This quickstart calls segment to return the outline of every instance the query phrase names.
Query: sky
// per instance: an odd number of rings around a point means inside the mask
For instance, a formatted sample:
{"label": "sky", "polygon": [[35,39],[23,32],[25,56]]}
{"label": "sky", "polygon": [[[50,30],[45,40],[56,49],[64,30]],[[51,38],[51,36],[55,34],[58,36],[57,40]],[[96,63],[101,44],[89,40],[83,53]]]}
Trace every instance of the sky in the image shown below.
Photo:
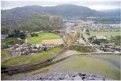
{"label": "sky", "polygon": [[117,0],[1,0],[1,8],[2,10],[7,9],[9,9],[17,7],[28,6],[32,5],[47,6],[54,6],[64,4],[72,4],[80,6],[85,6],[95,10],[102,10],[113,9],[120,8],[121,2],[121,1]]}

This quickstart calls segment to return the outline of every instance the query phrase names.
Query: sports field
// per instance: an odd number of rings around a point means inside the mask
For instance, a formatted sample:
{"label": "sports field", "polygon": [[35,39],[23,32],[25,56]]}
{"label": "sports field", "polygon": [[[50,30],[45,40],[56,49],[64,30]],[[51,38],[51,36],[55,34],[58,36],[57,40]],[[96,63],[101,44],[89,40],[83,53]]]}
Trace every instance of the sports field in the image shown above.
{"label": "sports field", "polygon": [[33,43],[40,44],[42,40],[55,39],[61,39],[61,37],[60,36],[53,33],[42,33],[40,34],[36,37],[30,37],[26,40],[30,43]]}

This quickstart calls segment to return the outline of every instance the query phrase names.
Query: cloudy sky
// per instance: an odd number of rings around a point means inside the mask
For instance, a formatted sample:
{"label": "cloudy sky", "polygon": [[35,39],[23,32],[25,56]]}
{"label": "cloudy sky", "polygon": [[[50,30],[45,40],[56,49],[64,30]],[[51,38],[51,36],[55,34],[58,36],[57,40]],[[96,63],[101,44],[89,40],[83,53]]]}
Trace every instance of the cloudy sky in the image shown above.
{"label": "cloudy sky", "polygon": [[114,9],[119,8],[121,4],[121,1],[117,0],[1,0],[1,9],[9,9],[17,7],[27,6],[32,5],[47,6],[53,6],[63,4],[73,4],[81,6],[85,6],[91,8],[92,9],[99,10]]}

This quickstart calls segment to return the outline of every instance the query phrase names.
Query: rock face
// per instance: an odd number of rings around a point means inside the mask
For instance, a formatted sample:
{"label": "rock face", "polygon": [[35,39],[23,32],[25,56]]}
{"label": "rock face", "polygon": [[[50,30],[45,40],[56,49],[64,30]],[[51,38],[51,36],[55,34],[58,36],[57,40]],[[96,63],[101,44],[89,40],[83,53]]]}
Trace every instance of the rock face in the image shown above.
{"label": "rock face", "polygon": [[31,76],[32,77],[28,76],[21,79],[28,80],[28,79],[31,80],[112,80],[112,79],[104,77],[104,76],[97,75],[91,74],[82,73],[74,72],[66,72],[60,73],[61,72],[57,73],[52,73],[42,74]]}

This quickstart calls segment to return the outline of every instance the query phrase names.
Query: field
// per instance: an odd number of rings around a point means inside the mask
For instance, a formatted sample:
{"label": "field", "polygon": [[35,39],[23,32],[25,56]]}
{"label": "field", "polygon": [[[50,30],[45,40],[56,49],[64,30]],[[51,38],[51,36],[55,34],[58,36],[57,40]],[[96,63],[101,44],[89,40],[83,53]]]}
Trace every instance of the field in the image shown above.
{"label": "field", "polygon": [[[25,75],[34,75],[44,73],[59,72],[67,72],[69,71],[74,72],[72,71],[76,72],[80,72],[93,74],[100,75],[110,78],[117,80],[119,80],[121,76],[120,75],[121,72],[119,67],[118,69],[116,65],[117,62],[120,66],[120,56],[114,55],[101,55],[87,56],[83,55],[70,57],[71,58],[64,59],[58,62],[56,61],[58,60],[68,56],[71,55],[75,54],[80,53],[80,52],[69,50],[71,51],[66,52],[58,57],[53,61],[54,63],[48,66],[43,68],[39,68],[35,70],[24,73],[17,74],[10,76],[10,78],[15,79],[18,77],[18,78],[21,77],[25,77]],[[104,58],[104,59],[96,58],[99,57]],[[104,60],[105,58],[107,60]],[[54,62],[55,61],[57,62]]]}
{"label": "field", "polygon": [[62,48],[61,47],[58,47],[54,48],[46,52],[32,56],[30,55],[25,56],[27,55],[20,56],[13,58],[11,58],[1,63],[2,68],[3,67],[6,67],[18,65],[29,63],[35,62],[36,61],[41,60],[45,58],[47,58],[59,52]]}
{"label": "field", "polygon": [[121,35],[121,33],[119,32],[90,32],[90,36],[100,35],[103,36],[114,36]]}
{"label": "field", "polygon": [[37,36],[39,37],[30,37],[26,40],[30,43],[33,43],[40,44],[42,40],[53,39],[60,39],[62,38],[58,35],[51,33],[42,33]]}
{"label": "field", "polygon": [[[120,73],[120,68],[117,68],[114,62],[113,64],[112,61],[118,63],[120,63],[120,58],[119,56],[111,55],[102,56],[104,55],[98,55],[95,57],[93,57],[81,55],[82,56],[74,56],[61,61],[51,65],[47,67],[40,69],[32,71],[34,72],[29,72],[32,74],[36,74],[34,75],[42,73],[55,72],[61,72],[72,71],[72,72],[74,71],[79,72],[90,73],[104,76],[109,78],[116,79],[120,79],[121,76],[120,75],[121,71]],[[97,57],[101,57],[109,60],[109,61],[102,59],[97,58]],[[62,56],[58,57],[59,58],[55,60],[57,60],[62,57],[64,57],[64,53]],[[66,55],[67,54],[69,53],[65,53],[65,57]],[[71,52],[72,54],[72,51]]]}

